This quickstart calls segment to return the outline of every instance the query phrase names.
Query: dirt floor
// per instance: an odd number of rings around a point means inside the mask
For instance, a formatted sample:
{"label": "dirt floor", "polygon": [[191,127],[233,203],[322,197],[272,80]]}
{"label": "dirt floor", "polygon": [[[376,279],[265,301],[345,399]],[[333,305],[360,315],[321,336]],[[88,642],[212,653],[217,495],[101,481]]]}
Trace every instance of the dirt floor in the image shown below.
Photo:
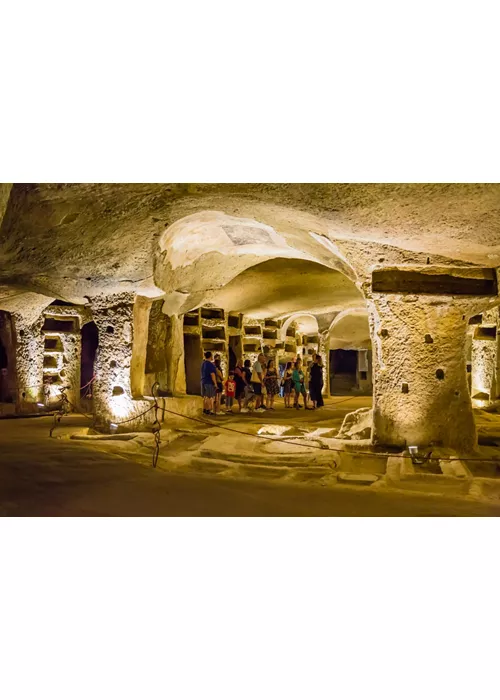
{"label": "dirt floor", "polygon": [[[500,504],[468,498],[456,498],[343,485],[324,487],[302,483],[275,482],[256,478],[229,478],[185,470],[170,471],[160,464],[154,471],[151,466],[151,450],[131,442],[69,440],[71,434],[86,432],[85,419],[70,415],[56,430],[53,438],[48,437],[52,418],[0,419],[0,514],[7,516],[459,516],[500,516]],[[313,428],[323,421],[339,426],[345,413],[366,404],[366,399],[354,399],[336,407],[339,398],[335,397],[322,412],[293,412],[293,419],[283,416],[284,410],[274,412],[273,425],[281,422],[304,423]],[[187,432],[171,445],[172,459],[193,447],[193,437]],[[263,423],[262,416],[241,416],[241,424],[251,433]],[[234,426],[235,416],[218,420]],[[165,460],[170,448],[165,446],[163,453]]]}

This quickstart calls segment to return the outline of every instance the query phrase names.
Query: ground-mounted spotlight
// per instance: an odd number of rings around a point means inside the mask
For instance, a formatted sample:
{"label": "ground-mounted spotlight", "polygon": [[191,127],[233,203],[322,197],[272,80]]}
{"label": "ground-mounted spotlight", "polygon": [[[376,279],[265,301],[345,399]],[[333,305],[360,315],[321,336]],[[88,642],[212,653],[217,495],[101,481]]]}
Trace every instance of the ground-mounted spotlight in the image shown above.
{"label": "ground-mounted spotlight", "polygon": [[37,406],[43,408],[45,408],[45,404],[38,402],[37,401]]}
{"label": "ground-mounted spotlight", "polygon": [[419,454],[419,450],[418,446],[409,446],[408,448],[412,462],[413,464],[420,465],[424,464],[430,457],[431,453],[430,451],[426,456]]}
{"label": "ground-mounted spotlight", "polygon": [[113,422],[110,423],[110,428],[112,429],[116,429],[118,428],[118,424],[117,424]]}

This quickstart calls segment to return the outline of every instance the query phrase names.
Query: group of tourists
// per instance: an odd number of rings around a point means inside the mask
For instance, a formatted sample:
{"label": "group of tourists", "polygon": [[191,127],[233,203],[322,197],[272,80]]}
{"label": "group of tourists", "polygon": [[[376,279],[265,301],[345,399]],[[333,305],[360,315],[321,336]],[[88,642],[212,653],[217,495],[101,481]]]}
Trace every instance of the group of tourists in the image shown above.
{"label": "group of tourists", "polygon": [[321,355],[315,354],[307,376],[307,386],[301,358],[297,357],[295,362],[288,361],[282,375],[278,370],[273,359],[268,359],[261,352],[253,365],[249,359],[239,359],[234,369],[229,370],[228,377],[224,379],[220,355],[212,356],[212,351],[205,351],[201,370],[201,389],[204,402],[203,411],[205,415],[216,415],[221,412],[223,402],[227,413],[232,413],[235,399],[238,403],[240,413],[247,413],[251,411],[262,413],[268,410],[275,410],[275,397],[283,395],[285,408],[302,409],[301,399],[306,410],[313,410],[324,406],[322,395],[323,383],[323,368]]}

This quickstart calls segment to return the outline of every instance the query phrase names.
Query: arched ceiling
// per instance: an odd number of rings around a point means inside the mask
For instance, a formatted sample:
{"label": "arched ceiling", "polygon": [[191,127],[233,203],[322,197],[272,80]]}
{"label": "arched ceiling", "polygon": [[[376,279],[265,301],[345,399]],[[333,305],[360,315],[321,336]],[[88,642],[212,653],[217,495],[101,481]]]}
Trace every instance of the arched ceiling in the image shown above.
{"label": "arched ceiling", "polygon": [[322,313],[333,309],[338,310],[358,306],[364,301],[361,293],[351,281],[342,274],[317,263],[306,260],[276,258],[263,262],[248,269],[241,273],[221,289],[206,294],[206,302],[230,311],[240,312],[255,318],[272,318],[297,312]]}
{"label": "arched ceiling", "polygon": [[133,290],[150,296],[160,293],[153,281],[153,262],[160,239],[166,230],[180,219],[207,211],[223,212],[227,216],[256,221],[286,238],[286,246],[303,251],[301,257],[318,258],[310,249],[322,246],[326,256],[334,257],[335,245],[342,246],[355,256],[359,245],[376,260],[385,247],[406,251],[410,260],[417,254],[429,256],[434,263],[438,255],[453,261],[495,267],[500,266],[500,184],[200,184],[18,184],[2,187],[0,194],[0,286],[77,302],[97,293]]}
{"label": "arched ceiling", "polygon": [[303,314],[299,313],[295,313],[285,319],[281,329],[281,339],[285,341],[286,335],[286,331],[291,323],[295,323],[295,326],[298,332],[302,334],[317,334],[319,330],[319,326],[317,317],[308,313]]}
{"label": "arched ceiling", "polygon": [[334,319],[328,333],[328,341],[330,349],[369,349],[371,345],[368,317],[367,310],[363,308],[347,310],[341,313]]}

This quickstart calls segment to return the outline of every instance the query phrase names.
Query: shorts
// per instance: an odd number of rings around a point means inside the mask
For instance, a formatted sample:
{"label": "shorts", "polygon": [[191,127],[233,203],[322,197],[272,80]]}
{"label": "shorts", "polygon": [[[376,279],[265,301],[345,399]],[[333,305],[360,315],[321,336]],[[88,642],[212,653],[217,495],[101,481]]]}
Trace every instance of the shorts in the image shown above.
{"label": "shorts", "polygon": [[225,403],[227,407],[227,408],[231,408],[233,406],[234,398],[233,396],[228,396],[226,395],[225,399]]}
{"label": "shorts", "polygon": [[257,382],[252,382],[252,385],[255,395],[258,396],[262,395],[262,387],[261,383]]}
{"label": "shorts", "polygon": [[303,396],[307,396],[306,391],[304,384],[299,383],[295,383],[295,386],[294,386],[296,394],[302,394]]}
{"label": "shorts", "polygon": [[214,398],[216,395],[216,389],[215,385],[213,383],[209,384],[202,384],[202,397],[207,398]]}

